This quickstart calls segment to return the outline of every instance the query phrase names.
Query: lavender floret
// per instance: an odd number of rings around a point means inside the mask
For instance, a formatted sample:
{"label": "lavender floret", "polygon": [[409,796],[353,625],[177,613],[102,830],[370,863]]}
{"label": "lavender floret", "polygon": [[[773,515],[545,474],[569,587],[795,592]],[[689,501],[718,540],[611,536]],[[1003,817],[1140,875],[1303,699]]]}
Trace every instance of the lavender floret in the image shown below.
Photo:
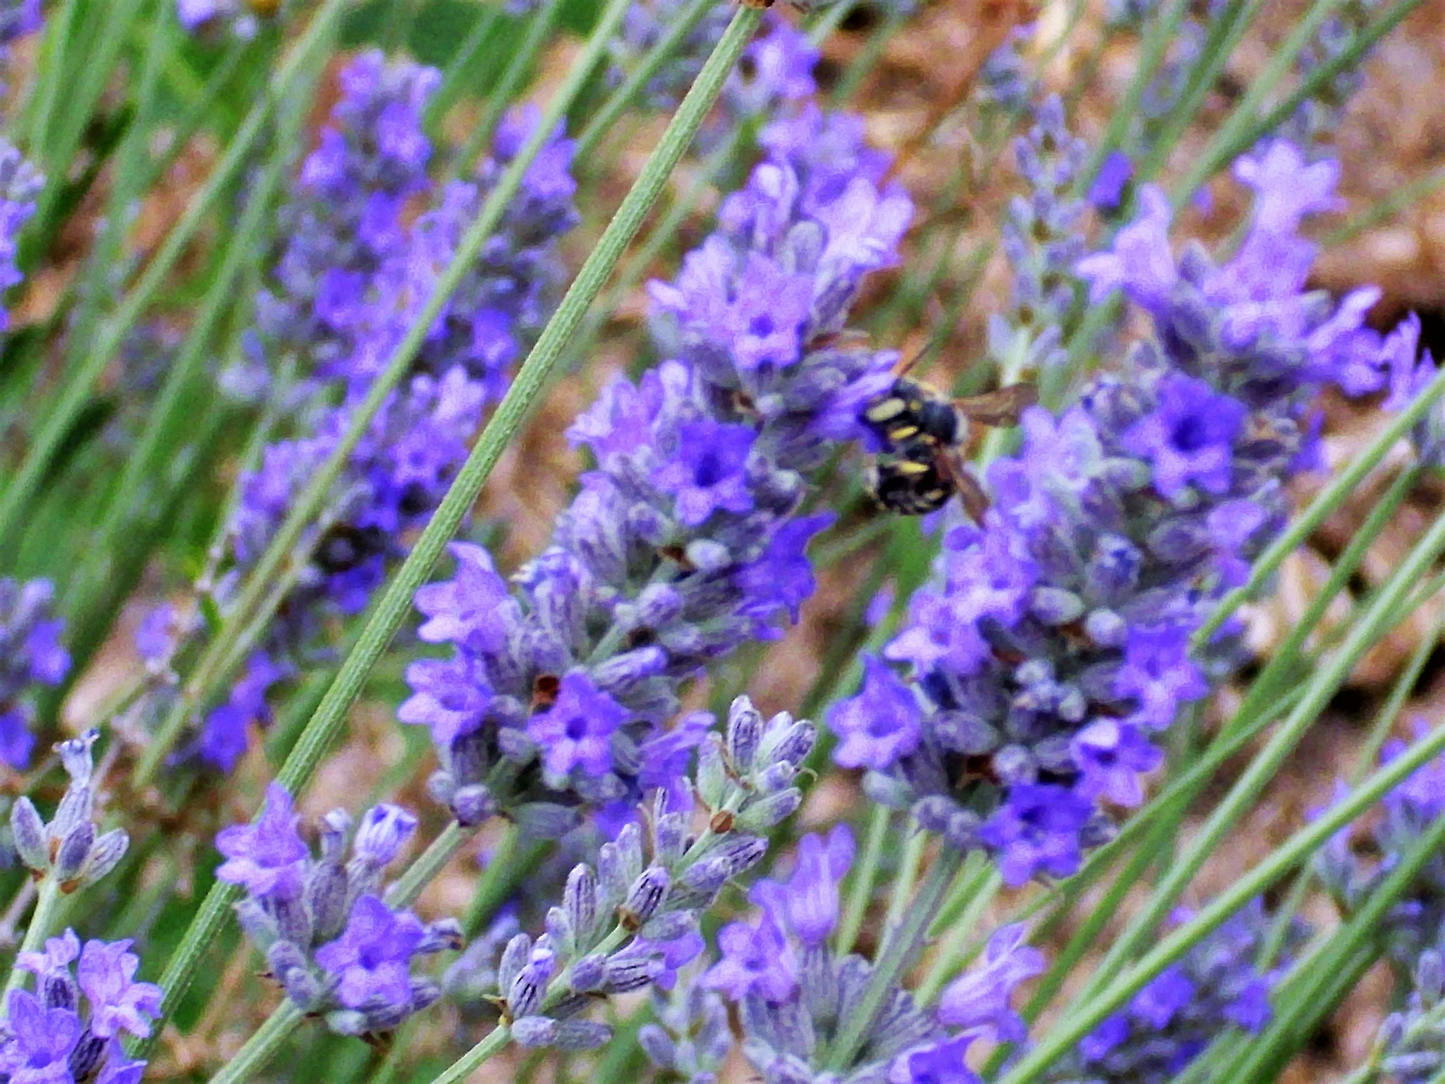
{"label": "lavender floret", "polygon": [[[323,1016],[332,1030],[348,1035],[382,1034],[439,998],[441,987],[412,973],[416,958],[461,947],[460,930],[451,919],[426,925],[409,911],[389,907],[380,896],[380,874],[414,832],[416,820],[409,812],[394,806],[379,806],[366,812],[354,837],[349,816],[337,809],[327,816],[321,839],[321,854],[317,858],[300,838],[289,792],[273,782],[257,822],[225,828],[215,841],[226,861],[217,869],[217,879],[244,887],[248,897],[236,906],[241,927],[267,958],[273,977],[301,1011]],[[349,838],[352,859],[344,862]]]}

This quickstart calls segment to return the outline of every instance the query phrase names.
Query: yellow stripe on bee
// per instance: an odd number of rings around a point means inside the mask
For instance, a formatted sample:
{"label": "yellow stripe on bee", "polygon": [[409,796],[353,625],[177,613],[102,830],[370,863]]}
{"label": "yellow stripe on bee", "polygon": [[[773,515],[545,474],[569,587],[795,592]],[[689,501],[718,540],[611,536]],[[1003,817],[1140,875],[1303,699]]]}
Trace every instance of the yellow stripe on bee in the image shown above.
{"label": "yellow stripe on bee", "polygon": [[885,422],[901,413],[904,409],[904,403],[896,397],[890,397],[869,407],[865,414],[868,421],[876,423]]}
{"label": "yellow stripe on bee", "polygon": [[903,441],[919,432],[919,426],[911,424],[906,424],[887,431],[887,436],[890,441],[897,443]]}
{"label": "yellow stripe on bee", "polygon": [[917,475],[925,473],[930,469],[927,464],[909,461],[904,461],[896,464],[895,467],[897,473],[904,475]]}

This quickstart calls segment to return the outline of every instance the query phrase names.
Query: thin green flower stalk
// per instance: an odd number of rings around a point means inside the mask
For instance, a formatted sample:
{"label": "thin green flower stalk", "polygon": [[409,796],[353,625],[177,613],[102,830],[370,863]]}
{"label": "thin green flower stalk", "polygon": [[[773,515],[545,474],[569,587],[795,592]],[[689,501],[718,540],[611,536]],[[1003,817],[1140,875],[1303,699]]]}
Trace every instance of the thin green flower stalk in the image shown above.
{"label": "thin green flower stalk", "polygon": [[[411,597],[427,576],[531,406],[574,331],[606,281],[695,134],[762,16],[756,9],[741,9],[734,17],[639,176],[542,333],[459,474],[406,561],[394,575],[344,664],[278,775],[278,782],[293,794],[302,791],[342,728],[347,710],[361,690],[370,671],[411,609]],[[162,977],[162,1020],[168,1018],[189,984],[205,950],[222,925],[235,894],[230,886],[218,882],[208,893]],[[586,59],[595,60],[626,9],[627,0],[612,0],[589,43]],[[136,1042],[132,1056],[149,1047],[149,1039]],[[572,84],[582,82],[578,69],[574,69]],[[537,131],[549,130],[545,118]]]}

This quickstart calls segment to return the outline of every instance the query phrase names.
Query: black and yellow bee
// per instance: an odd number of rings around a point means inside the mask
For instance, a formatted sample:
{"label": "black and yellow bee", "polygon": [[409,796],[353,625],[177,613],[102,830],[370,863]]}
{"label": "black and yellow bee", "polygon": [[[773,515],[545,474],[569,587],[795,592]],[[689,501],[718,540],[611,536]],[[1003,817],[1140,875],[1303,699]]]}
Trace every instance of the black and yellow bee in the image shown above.
{"label": "black and yellow bee", "polygon": [[961,461],[961,448],[967,438],[969,421],[992,426],[1016,425],[1021,412],[1036,401],[1036,388],[1027,384],[1015,384],[981,395],[952,400],[924,383],[899,374],[888,393],[871,403],[862,414],[862,420],[884,444],[868,467],[868,488],[881,507],[900,515],[923,515],[940,509],[957,493],[969,514],[977,521],[987,507],[987,498]]}

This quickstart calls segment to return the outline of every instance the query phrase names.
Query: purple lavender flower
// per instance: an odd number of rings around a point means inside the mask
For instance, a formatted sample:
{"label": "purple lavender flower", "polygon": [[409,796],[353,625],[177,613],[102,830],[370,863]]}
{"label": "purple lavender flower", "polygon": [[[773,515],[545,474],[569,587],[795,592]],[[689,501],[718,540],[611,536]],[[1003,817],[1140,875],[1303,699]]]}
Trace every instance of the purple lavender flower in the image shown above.
{"label": "purple lavender flower", "polygon": [[336,982],[336,998],[348,1009],[365,1009],[380,1004],[391,1006],[409,1006],[412,1001],[411,961],[428,934],[426,927],[410,912],[394,913],[375,896],[362,896],[354,904],[345,929],[340,937],[316,950],[314,959]]}
{"label": "purple lavender flower", "polygon": [[94,728],[79,738],[59,742],[53,747],[70,779],[51,819],[47,824],[27,795],[16,798],[10,810],[10,828],[16,855],[37,880],[48,877],[66,894],[97,883],[114,869],[128,849],[129,835],[121,827],[102,832],[95,820],[95,786],[91,748],[100,736]]}
{"label": "purple lavender flower", "polygon": [[[1256,899],[1140,990],[1125,1009],[1102,1022],[1071,1054],[1051,1068],[1045,1079],[1059,1083],[1086,1080],[1100,1084],[1169,1084],[1227,1028],[1238,1027],[1257,1034],[1270,1020],[1268,993],[1307,934],[1307,927],[1297,918],[1287,928],[1283,954],[1268,971],[1261,971],[1255,962],[1270,932],[1273,918]],[[1180,922],[1188,915],[1181,913],[1174,918]]]}
{"label": "purple lavender flower", "polygon": [[[559,904],[548,908],[543,935],[513,934],[493,968],[489,953],[448,978],[453,989],[474,990],[492,985],[512,1022],[512,1038],[522,1046],[585,1049],[605,1043],[611,1031],[580,1016],[592,1001],[645,988],[666,989],[677,985],[678,971],[693,962],[704,947],[697,923],[725,886],[759,863],[768,847],[761,834],[795,809],[802,795],[793,784],[812,747],[814,728],[783,713],[765,722],[744,696],[731,706],[726,735],[711,734],[684,793],[688,803],[674,807],[665,788],[654,794],[646,849],[642,828],[635,819],[624,823],[613,840],[600,846],[594,862],[576,865],[568,875]],[[733,958],[712,980],[731,989],[753,988],[788,996],[779,983],[775,954],[789,951],[779,929],[765,925],[761,932],[740,924],[723,935],[734,947]],[[668,1062],[671,1069],[690,1061],[707,1080],[700,1063],[720,1061],[728,1046],[725,1012],[700,992],[693,974],[689,1005],[710,1017],[710,1035],[684,1052],[660,1028],[643,1039],[648,1055]],[[707,833],[691,835],[694,795],[710,818]]]}
{"label": "purple lavender flower", "polygon": [[[1157,188],[1143,187],[1140,218],[1119,231],[1112,249],[1079,262],[1096,302],[1119,288],[1151,317],[1155,337],[1137,345],[1115,372],[1096,378],[1058,419],[1035,407],[1024,414],[1021,452],[992,462],[986,476],[994,505],[981,522],[946,534],[936,581],[913,598],[907,622],[883,654],[911,665],[913,704],[888,668],[870,664],[860,695],[834,707],[829,718],[841,736],[840,764],[869,766],[868,791],[878,800],[912,811],[919,822],[961,849],[981,847],[997,857],[1006,882],[1074,873],[1083,852],[1110,834],[1101,801],[1133,806],[1143,797],[1139,778],[1161,762],[1151,740],[1238,662],[1238,630],[1227,629],[1196,657],[1190,645],[1217,601],[1280,530],[1289,509],[1281,481],[1304,468],[1316,439],[1310,403],[1328,382],[1354,394],[1380,388],[1387,368],[1408,369],[1414,349],[1400,335],[1385,339],[1362,324],[1375,291],[1358,290],[1336,304],[1304,289],[1315,249],[1299,232],[1304,217],[1334,207],[1334,164],[1308,164],[1296,148],[1277,142],[1236,163],[1235,176],[1256,191],[1255,215],[1234,257],[1217,267],[1197,245],[1176,260],[1168,239],[1169,206]],[[889,748],[886,736],[906,732],[889,714],[908,719],[906,748]]]}
{"label": "purple lavender flower", "polygon": [[755,923],[735,922],[723,928],[718,937],[720,959],[701,977],[704,988],[720,990],[739,1006],[745,1039],[742,1050],[767,1081],[838,1079],[902,1082],[920,1080],[974,1084],[962,1061],[969,1044],[976,1040],[1015,1041],[1023,1037],[1025,1026],[1009,1004],[1017,985],[1043,970],[1042,955],[1024,944],[1022,927],[1004,927],[991,938],[985,963],[951,983],[933,1008],[916,1005],[912,993],[898,987],[887,991],[884,1011],[868,1025],[863,1043],[851,1064],[826,1074],[817,1064],[821,1051],[847,1026],[872,975],[873,965],[854,954],[839,958],[829,945],[837,915],[837,890],[852,861],[852,837],[839,827],[826,839],[809,835],[800,842],[797,865],[789,882],[759,881],[749,895],[760,910]]}
{"label": "purple lavender flower", "polygon": [[[24,280],[16,262],[18,251],[18,235],[35,212],[37,196],[44,185],[44,179],[7,140],[0,138],[0,295]],[[9,310],[0,305],[0,332],[9,328]]]}
{"label": "purple lavender flower", "polygon": [[628,719],[628,711],[609,696],[594,685],[585,671],[570,671],[561,680],[556,702],[543,713],[532,717],[528,724],[527,734],[543,748],[542,758],[545,770],[562,781],[576,768],[591,776],[605,775],[612,767],[611,737]]}
{"label": "purple lavender flower", "polygon": [[39,687],[53,687],[62,683],[70,669],[70,655],[59,642],[64,623],[49,617],[54,588],[48,580],[35,580],[21,583],[9,578],[0,578],[0,759],[14,768],[22,769],[28,766],[35,741],[34,694]]}
{"label": "purple lavender flower", "polygon": [[41,0],[7,0],[0,14],[0,44],[6,44],[39,29],[43,21],[41,7]]}
{"label": "purple lavender flower", "polygon": [[[433,789],[460,816],[496,809],[543,811],[553,827],[557,810],[581,805],[627,812],[686,757],[681,738],[662,743],[683,681],[751,639],[773,637],[782,618],[793,619],[814,584],[804,548],[829,517],[796,515],[810,475],[837,442],[858,437],[860,408],[888,384],[893,356],[835,343],[864,274],[891,261],[910,206],[899,190],[878,187],[887,161],[864,147],[856,124],[806,109],[765,131],[771,152],[743,189],[724,200],[716,233],[686,257],[675,283],[652,283],[660,355],[669,358],[634,383],[615,379],[567,433],[596,461],[545,551],[504,585],[481,550],[458,548],[458,579],[419,591],[423,640],[453,644],[450,661],[422,660],[407,670],[413,694],[398,713],[403,721],[430,725],[444,765]],[[564,681],[581,690],[601,709],[561,714],[556,699]],[[541,758],[542,774],[524,770]]]}
{"label": "purple lavender flower", "polygon": [[706,988],[722,991],[732,1002],[751,996],[775,1003],[787,1002],[797,990],[797,966],[780,930],[769,914],[763,913],[756,927],[742,922],[730,923],[719,932],[718,941],[721,958],[701,980]]}
{"label": "purple lavender flower", "polygon": [[767,118],[780,103],[806,100],[817,91],[812,72],[820,56],[819,51],[802,32],[774,14],[766,18],[765,30],[748,45],[724,87],[722,99],[734,123],[746,118]]}
{"label": "purple lavender flower", "polygon": [[[258,14],[258,7],[245,0],[175,0],[178,19],[185,31],[194,34],[218,34],[224,31],[243,41],[253,38],[260,28],[261,18]],[[274,9],[278,15],[284,4],[277,4]]]}
{"label": "purple lavender flower", "polygon": [[[333,450],[385,364],[425,305],[485,197],[538,123],[537,110],[518,109],[506,117],[476,178],[435,191],[425,172],[432,152],[421,126],[426,102],[438,82],[438,72],[369,52],[353,60],[341,74],[343,95],[318,146],[303,165],[301,194],[288,211],[288,243],[258,304],[257,340],[270,352],[291,352],[313,364],[297,400],[299,435],[264,448],[259,468],[241,479],[241,498],[230,532],[239,571],[255,563],[319,466]],[[386,401],[344,469],[322,523],[306,537],[311,560],[226,702],[208,711],[187,753],[205,765],[228,772],[246,749],[249,727],[267,721],[270,687],[312,664],[328,617],[359,613],[444,495],[466,455],[488,405],[505,393],[509,369],[551,310],[562,274],[554,241],[576,222],[569,169],[572,144],[557,133],[534,160],[502,222],[431,327],[404,383]],[[416,204],[430,205],[412,221]]]}
{"label": "purple lavender flower", "polygon": [[121,1032],[143,1037],[151,1034],[153,1018],[159,1015],[162,992],[155,984],[133,981],[140,960],[129,951],[130,940],[113,943],[89,940],[82,949],[74,932],[68,929],[59,937],[47,939],[45,952],[22,953],[16,967],[35,976],[36,993],[21,989],[12,991],[7,1002],[8,1027],[0,1041],[0,1072],[15,1084],[68,1084],[91,1080],[133,1084],[147,1063],[127,1060],[117,1038]]}
{"label": "purple lavender flower", "polygon": [[409,1016],[433,1003],[442,993],[437,983],[411,975],[415,958],[458,947],[461,941],[459,926],[450,920],[425,925],[410,912],[392,910],[379,897],[382,873],[416,829],[416,817],[398,806],[382,805],[368,811],[353,834],[351,818],[341,809],[324,817],[319,858],[314,857],[299,836],[290,794],[273,782],[258,822],[224,828],[215,842],[227,860],[217,871],[218,879],[246,887],[248,897],[236,906],[241,927],[266,956],[270,973],[301,1011],[324,1016],[330,1028],[344,1035],[390,1032]]}
{"label": "purple lavender flower", "polygon": [[222,830],[216,838],[216,847],[227,860],[216,870],[218,879],[243,886],[250,895],[261,898],[292,899],[299,894],[309,852],[296,829],[301,818],[292,812],[292,797],[280,783],[270,783],[260,817],[253,824],[235,825]]}
{"label": "purple lavender flower", "polygon": [[940,994],[935,1012],[940,1023],[1001,1042],[1019,1042],[1026,1036],[1026,1025],[1010,1004],[1012,990],[1023,982],[1042,973],[1045,968],[1045,958],[1040,951],[1027,945],[1024,939],[1026,930],[1020,923],[999,928],[990,938],[983,966],[968,972],[950,984]]}

